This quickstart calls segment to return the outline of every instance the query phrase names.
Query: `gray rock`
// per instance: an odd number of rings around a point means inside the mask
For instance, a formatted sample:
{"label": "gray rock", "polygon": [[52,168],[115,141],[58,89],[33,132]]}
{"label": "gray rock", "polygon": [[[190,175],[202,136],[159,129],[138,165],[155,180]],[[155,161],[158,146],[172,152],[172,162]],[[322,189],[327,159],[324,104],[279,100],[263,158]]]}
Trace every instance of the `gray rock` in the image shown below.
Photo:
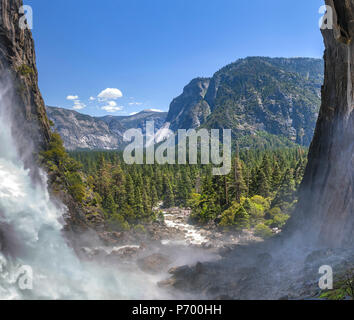
{"label": "gray rock", "polygon": [[140,269],[148,273],[155,274],[157,274],[163,272],[168,266],[171,262],[170,258],[167,256],[162,254],[156,253],[151,255],[144,258],[138,260],[138,265]]}
{"label": "gray rock", "polygon": [[93,150],[96,149],[104,150],[121,149],[126,145],[123,141],[123,135],[125,131],[132,128],[141,129],[145,132],[145,125],[146,121],[155,121],[155,130],[159,130],[165,122],[167,113],[156,112],[148,110],[143,111],[135,115],[129,116],[116,116],[94,117],[82,114],[72,110],[52,107],[47,107],[47,113],[50,120],[53,121],[55,128],[59,133],[64,141],[64,145],[68,150],[85,149]]}
{"label": "gray rock", "polygon": [[332,7],[334,15],[334,28],[322,31],[326,48],[325,55],[325,79],[322,91],[322,104],[314,137],[309,154],[309,160],[304,179],[299,194],[299,204],[290,222],[288,229],[297,233],[302,228],[304,234],[308,235],[304,241],[312,241],[328,247],[337,247],[354,244],[354,153],[354,94],[353,90],[354,72],[354,1],[326,0],[326,4]]}

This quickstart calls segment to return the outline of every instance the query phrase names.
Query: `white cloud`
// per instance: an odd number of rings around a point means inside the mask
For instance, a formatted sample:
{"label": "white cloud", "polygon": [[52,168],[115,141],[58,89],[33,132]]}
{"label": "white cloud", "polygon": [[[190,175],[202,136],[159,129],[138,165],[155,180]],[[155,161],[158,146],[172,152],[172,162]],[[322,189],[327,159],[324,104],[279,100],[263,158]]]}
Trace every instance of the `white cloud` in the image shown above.
{"label": "white cloud", "polygon": [[72,109],[76,110],[80,110],[85,108],[87,106],[79,100],[79,96],[77,95],[69,95],[65,98],[68,100],[73,102],[74,104],[72,108]]}
{"label": "white cloud", "polygon": [[123,107],[119,106],[118,107],[115,101],[110,101],[109,100],[108,105],[101,107],[101,109],[106,111],[110,113],[113,113],[119,111],[123,109]]}
{"label": "white cloud", "polygon": [[119,89],[115,88],[108,88],[104,90],[103,90],[98,96],[99,99],[104,100],[115,100],[119,98],[123,97],[123,95],[121,91]]}
{"label": "white cloud", "polygon": [[69,95],[65,98],[68,100],[77,100],[80,98],[76,95]]}
{"label": "white cloud", "polygon": [[145,111],[157,112],[161,112],[159,113],[164,112],[165,112],[165,111],[158,109],[148,109]]}
{"label": "white cloud", "polygon": [[89,99],[91,101],[95,101],[97,99],[91,96]]}
{"label": "white cloud", "polygon": [[133,112],[128,115],[132,116],[138,114],[138,112]]}
{"label": "white cloud", "polygon": [[130,102],[129,105],[131,106],[135,106],[133,105],[138,106],[139,106],[143,104],[144,103],[136,102]]}
{"label": "white cloud", "polygon": [[78,100],[75,100],[74,102],[74,106],[72,108],[75,110],[80,110],[85,108],[86,106],[86,105]]}

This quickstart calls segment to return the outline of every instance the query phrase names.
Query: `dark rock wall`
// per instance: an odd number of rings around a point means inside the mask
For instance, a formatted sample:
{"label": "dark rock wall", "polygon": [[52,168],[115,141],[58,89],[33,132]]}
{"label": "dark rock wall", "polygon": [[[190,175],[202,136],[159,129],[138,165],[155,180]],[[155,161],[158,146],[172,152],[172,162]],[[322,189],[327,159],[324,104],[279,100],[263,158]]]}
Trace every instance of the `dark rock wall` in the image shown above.
{"label": "dark rock wall", "polygon": [[326,49],[324,54],[325,64],[325,80],[322,89],[322,103],[314,138],[310,148],[309,161],[301,189],[298,209],[289,226],[294,230],[300,228],[307,230],[307,234],[314,235],[313,241],[328,246],[340,246],[354,243],[354,205],[353,201],[354,181],[354,115],[353,111],[354,51],[353,41],[354,31],[354,0],[326,0],[326,4],[333,8],[334,18],[334,28],[330,30],[322,30]]}
{"label": "dark rock wall", "polygon": [[19,21],[22,16],[19,12],[19,8],[23,5],[22,0],[0,0],[0,82],[3,93],[6,97],[5,101],[11,106],[1,104],[0,108],[8,108],[10,114],[13,133],[18,144],[19,150],[28,167],[32,161],[32,154],[46,147],[50,136],[50,127],[47,119],[45,107],[38,85],[38,75],[36,65],[36,59],[33,38],[30,30],[21,30]]}
{"label": "dark rock wall", "polygon": [[[19,20],[23,16],[19,14],[19,9],[23,4],[22,0],[0,0],[0,93],[2,96],[0,108],[4,113],[7,119],[11,124],[13,135],[17,144],[18,149],[26,167],[31,169],[31,175],[36,181],[38,177],[38,152],[47,148],[50,138],[50,127],[46,112],[45,105],[38,87],[38,77],[34,44],[31,31],[27,29],[23,31],[20,27]],[[77,227],[87,225],[83,211],[70,195],[65,190],[59,194],[57,193],[58,198],[68,207],[68,212],[65,217],[68,231]]]}

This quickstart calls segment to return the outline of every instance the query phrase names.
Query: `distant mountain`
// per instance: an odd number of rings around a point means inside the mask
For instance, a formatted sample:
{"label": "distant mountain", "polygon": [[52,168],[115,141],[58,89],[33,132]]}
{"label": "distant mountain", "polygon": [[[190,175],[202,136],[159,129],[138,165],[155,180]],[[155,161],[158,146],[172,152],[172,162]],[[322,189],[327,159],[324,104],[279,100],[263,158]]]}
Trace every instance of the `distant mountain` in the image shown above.
{"label": "distant mountain", "polygon": [[[179,129],[201,128],[216,129],[232,129],[233,138],[238,140],[241,147],[251,147],[262,148],[294,145],[295,143],[307,146],[311,143],[321,101],[320,95],[324,76],[324,70],[323,60],[307,58],[281,58],[251,57],[236,61],[216,72],[212,78],[197,78],[193,80],[184,88],[183,93],[172,101],[168,114],[146,110],[131,116],[115,116],[93,117],[70,110],[52,107],[48,107],[48,116],[54,123],[56,128],[63,138],[65,146],[68,150],[83,149],[120,149],[124,146],[123,139],[123,132],[131,128],[144,128],[146,120],[155,120],[155,129],[168,128],[175,132]],[[160,141],[165,135],[166,131],[160,130]]]}
{"label": "distant mountain", "polygon": [[241,59],[221,69],[211,78],[198,78],[191,81],[184,89],[182,94],[173,100],[166,120],[172,130],[202,127],[217,129],[232,129],[233,137],[243,141],[250,140],[246,137],[262,141],[267,137],[278,137],[304,145],[309,145],[312,139],[321,102],[320,95],[324,71],[323,60],[307,58],[279,58],[252,57]]}
{"label": "distant mountain", "polygon": [[140,128],[145,132],[145,122],[155,120],[155,128],[158,130],[164,125],[167,113],[157,112],[149,110],[145,110],[137,114],[130,116],[116,116],[94,117],[82,114],[72,110],[54,107],[47,107],[47,113],[48,117],[54,124],[55,129],[59,132],[63,140],[67,150],[87,149],[91,150],[98,149],[105,150],[120,149],[125,145],[123,141],[123,135],[125,131],[131,128]]}

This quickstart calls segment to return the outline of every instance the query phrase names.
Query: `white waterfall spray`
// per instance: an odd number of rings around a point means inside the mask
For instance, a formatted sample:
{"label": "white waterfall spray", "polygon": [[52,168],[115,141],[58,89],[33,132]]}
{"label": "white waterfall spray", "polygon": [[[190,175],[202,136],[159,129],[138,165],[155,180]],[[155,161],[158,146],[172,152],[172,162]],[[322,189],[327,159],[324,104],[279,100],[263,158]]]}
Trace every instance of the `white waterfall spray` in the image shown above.
{"label": "white waterfall spray", "polygon": [[[43,183],[39,185],[34,185],[28,171],[24,169],[23,163],[19,158],[11,132],[11,122],[7,112],[12,105],[11,92],[12,88],[6,80],[7,87],[0,81],[0,227],[0,279],[0,299],[129,299],[149,299],[161,298],[155,284],[158,279],[142,274],[139,270],[129,271],[106,267],[95,264],[80,261],[61,233],[62,225],[60,221],[65,208],[57,208],[50,200],[49,194],[46,188],[46,175],[42,174]],[[26,266],[33,271],[33,288],[25,290],[20,289],[18,269],[22,266]]]}

